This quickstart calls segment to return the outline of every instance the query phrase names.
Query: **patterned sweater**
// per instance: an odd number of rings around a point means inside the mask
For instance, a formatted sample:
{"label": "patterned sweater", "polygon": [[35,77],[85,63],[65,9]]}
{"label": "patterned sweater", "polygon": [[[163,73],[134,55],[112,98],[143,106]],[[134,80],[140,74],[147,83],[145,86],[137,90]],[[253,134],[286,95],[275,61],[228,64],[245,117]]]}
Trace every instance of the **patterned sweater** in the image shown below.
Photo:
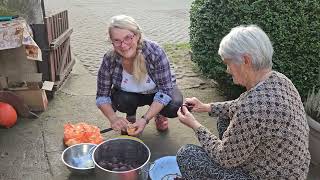
{"label": "patterned sweater", "polygon": [[273,71],[271,75],[266,80],[255,87],[240,95],[237,100],[211,104],[211,108],[210,116],[218,116],[220,119],[229,120],[230,124],[224,133],[221,140],[214,135],[209,130],[202,126],[195,131],[200,143],[211,158],[222,166],[227,168],[234,167],[241,167],[256,179],[306,179],[309,167],[310,159],[310,155],[308,149],[308,140],[309,130],[303,105],[298,92],[290,80],[281,73]]}

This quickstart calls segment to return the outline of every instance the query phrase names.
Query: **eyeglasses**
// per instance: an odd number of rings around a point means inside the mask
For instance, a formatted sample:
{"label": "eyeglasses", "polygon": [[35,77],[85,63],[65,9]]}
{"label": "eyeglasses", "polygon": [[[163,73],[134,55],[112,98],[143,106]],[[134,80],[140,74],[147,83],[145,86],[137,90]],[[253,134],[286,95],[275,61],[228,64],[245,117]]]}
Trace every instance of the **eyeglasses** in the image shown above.
{"label": "eyeglasses", "polygon": [[133,37],[136,35],[132,34],[130,34],[126,36],[125,37],[123,40],[112,40],[112,44],[117,47],[120,47],[122,44],[123,43],[127,44],[125,45],[130,45],[132,43]]}

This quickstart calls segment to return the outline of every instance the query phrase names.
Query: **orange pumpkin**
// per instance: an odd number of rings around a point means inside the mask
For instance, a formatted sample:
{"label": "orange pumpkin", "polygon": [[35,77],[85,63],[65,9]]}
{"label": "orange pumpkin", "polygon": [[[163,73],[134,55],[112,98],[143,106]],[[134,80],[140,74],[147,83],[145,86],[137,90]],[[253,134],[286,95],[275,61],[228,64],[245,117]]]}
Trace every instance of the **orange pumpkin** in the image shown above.
{"label": "orange pumpkin", "polygon": [[7,128],[9,128],[16,124],[17,118],[17,114],[15,110],[11,105],[6,103],[0,102],[0,125],[3,126]]}

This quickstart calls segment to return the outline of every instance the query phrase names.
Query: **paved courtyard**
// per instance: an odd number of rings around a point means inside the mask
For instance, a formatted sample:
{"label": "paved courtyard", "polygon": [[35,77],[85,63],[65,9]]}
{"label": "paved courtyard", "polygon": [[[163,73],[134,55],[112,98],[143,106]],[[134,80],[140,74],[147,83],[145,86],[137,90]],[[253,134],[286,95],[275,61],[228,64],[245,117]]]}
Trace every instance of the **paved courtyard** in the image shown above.
{"label": "paved courtyard", "polygon": [[108,47],[110,47],[110,42],[107,41],[106,31],[109,18],[115,15],[124,14],[134,17],[141,27],[145,37],[155,41],[161,44],[167,43],[188,42],[189,40],[189,11],[192,0],[139,0],[135,1],[127,0],[91,0],[87,1],[81,0],[45,0],[45,5],[47,10],[47,14],[58,12],[67,9],[69,13],[70,26],[74,29],[72,36],[72,42],[73,52],[76,56],[91,73],[95,75],[100,65],[101,60]]}
{"label": "paved courtyard", "polygon": [[[74,123],[85,122],[95,125],[103,129],[109,126],[106,119],[98,109],[95,104],[96,80],[96,73],[103,56],[110,44],[107,40],[106,31],[107,22],[111,16],[119,14],[127,14],[134,17],[141,24],[145,36],[161,44],[185,42],[189,42],[188,28],[189,20],[188,13],[191,1],[181,0],[170,1],[166,0],[155,0],[149,1],[145,0],[133,1],[125,0],[117,1],[93,0],[87,1],[73,0],[66,1],[62,0],[48,1],[44,2],[47,8],[47,14],[67,9],[69,13],[70,26],[74,31],[71,38],[72,42],[71,46],[77,62],[63,87],[56,92],[54,99],[50,101],[48,110],[42,113],[38,119],[19,119],[17,124],[9,129],[0,129],[0,154],[1,162],[7,162],[0,165],[0,179],[35,180],[53,179],[64,180],[95,179],[95,176],[77,176],[70,173],[60,160],[61,154],[64,149],[63,142],[63,125],[68,122]],[[188,143],[197,144],[193,131],[180,123],[176,117],[169,121],[169,130],[165,133],[158,133],[153,122],[147,126],[141,138],[151,150],[151,162],[166,155],[174,155],[181,146]],[[201,79],[197,73],[193,72],[193,68],[188,52],[184,52],[175,62],[171,62],[176,71],[178,84],[185,97],[196,96],[206,102],[222,100],[214,88],[207,88],[210,86],[205,79]],[[215,121],[205,113],[195,115],[202,123],[210,128],[215,130]],[[119,136],[114,131],[102,135],[107,139]],[[138,109],[138,117],[146,111],[146,107]]]}
{"label": "paved courtyard", "polygon": [[[63,125],[68,122],[75,123],[82,121],[95,125],[102,129],[108,128],[109,124],[105,118],[95,105],[96,79],[96,74],[103,56],[110,44],[107,40],[106,32],[107,22],[111,16],[119,14],[126,14],[134,17],[142,27],[145,36],[163,45],[167,43],[184,43],[189,41],[188,29],[189,23],[189,10],[192,0],[138,0],[134,1],[124,0],[45,0],[47,14],[68,10],[70,25],[74,31],[72,35],[72,50],[77,61],[69,77],[63,87],[56,92],[54,99],[50,101],[48,110],[42,113],[38,119],[18,119],[18,123],[13,127],[9,129],[0,128],[0,180],[95,180],[95,176],[77,176],[70,173],[61,161],[60,156],[65,147],[63,145]],[[165,133],[156,132],[153,121],[147,126],[141,138],[151,150],[151,162],[163,156],[174,155],[181,146],[188,143],[197,144],[193,131],[180,123],[177,118],[172,118],[169,123],[170,129]],[[219,96],[217,90],[205,79],[195,72],[187,52],[183,52],[178,60],[171,62],[176,71],[178,84],[183,92],[184,97],[196,96],[204,102],[220,101],[224,99]],[[196,118],[215,133],[215,119],[211,118],[205,113],[194,113]],[[118,133],[110,132],[103,135],[105,139],[116,137]],[[146,111],[145,107],[138,110],[138,115]]]}

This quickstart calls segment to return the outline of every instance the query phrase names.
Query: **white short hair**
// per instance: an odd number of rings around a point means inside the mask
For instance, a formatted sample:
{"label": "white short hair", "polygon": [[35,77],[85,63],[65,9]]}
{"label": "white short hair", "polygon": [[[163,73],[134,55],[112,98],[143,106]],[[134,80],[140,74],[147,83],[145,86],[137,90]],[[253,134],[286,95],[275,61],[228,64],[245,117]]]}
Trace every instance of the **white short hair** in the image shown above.
{"label": "white short hair", "polygon": [[230,31],[230,33],[225,36],[220,43],[218,53],[223,59],[228,58],[226,59],[231,59],[235,63],[239,64],[243,62],[243,55],[247,54],[251,56],[252,60],[253,68],[257,70],[264,69],[272,69],[272,64],[273,48],[271,42],[269,38],[263,30],[259,27],[255,25],[251,25],[245,26],[241,25],[234,28]]}

